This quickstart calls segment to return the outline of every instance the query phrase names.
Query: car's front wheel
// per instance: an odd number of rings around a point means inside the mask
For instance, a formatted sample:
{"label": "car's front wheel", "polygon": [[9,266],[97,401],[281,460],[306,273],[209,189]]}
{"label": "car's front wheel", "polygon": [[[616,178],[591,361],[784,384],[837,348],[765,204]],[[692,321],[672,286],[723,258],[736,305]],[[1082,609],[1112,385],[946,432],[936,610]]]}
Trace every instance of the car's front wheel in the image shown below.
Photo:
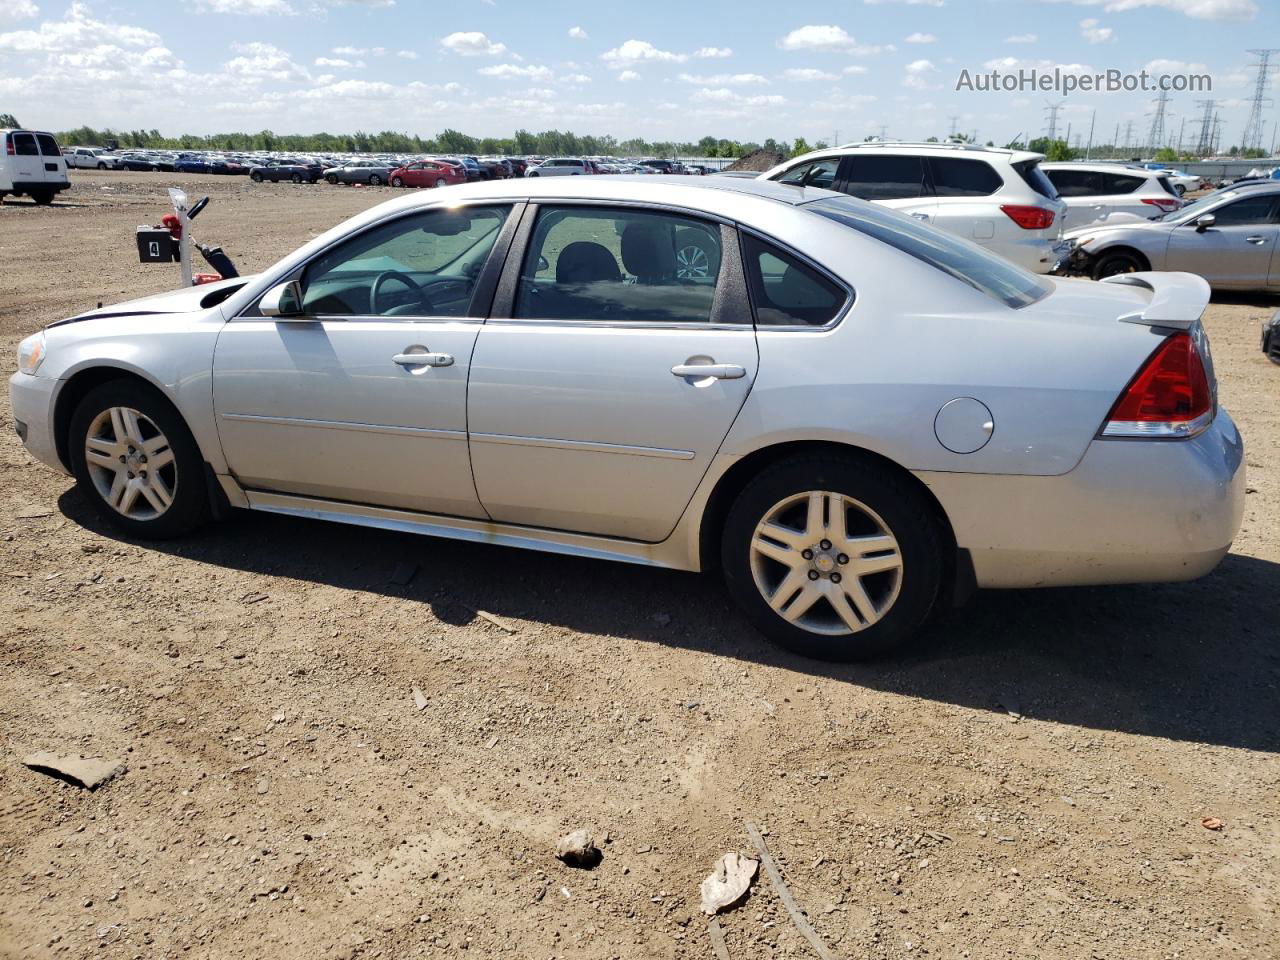
{"label": "car's front wheel", "polygon": [[402,178],[398,176],[392,178],[391,183],[392,186],[399,188],[404,186],[404,182]]}
{"label": "car's front wheel", "polygon": [[370,176],[368,182],[370,186],[379,186],[382,182],[381,178],[375,174]]}
{"label": "car's front wheel", "polygon": [[296,184],[300,184],[303,180],[302,173],[294,172],[290,178],[291,182]]}
{"label": "car's front wheel", "polygon": [[443,178],[437,178],[434,185],[437,189],[443,187],[447,185],[447,181]]}
{"label": "car's front wheel", "polygon": [[927,502],[907,478],[868,458],[819,455],[781,462],[763,471],[745,487],[729,511],[722,539],[722,569],[730,593],[758,629],[775,642],[805,656],[834,661],[855,661],[883,655],[904,645],[927,618],[940,591],[943,573],[943,539]]}
{"label": "car's front wheel", "polygon": [[128,380],[112,380],[88,391],[72,415],[68,447],[77,484],[97,514],[110,524],[133,536],[165,538],[187,534],[209,518],[209,504],[201,455],[191,433],[173,406],[152,387]]}
{"label": "car's front wheel", "polygon": [[1121,274],[1140,272],[1148,268],[1135,253],[1121,250],[1104,254],[1097,259],[1092,268],[1092,279],[1097,280]]}
{"label": "car's front wheel", "polygon": [[253,171],[250,175],[251,180],[256,183],[261,183],[263,180],[263,174],[257,171]]}
{"label": "car's front wheel", "polygon": [[325,175],[325,181],[332,185],[338,183],[337,175]]}

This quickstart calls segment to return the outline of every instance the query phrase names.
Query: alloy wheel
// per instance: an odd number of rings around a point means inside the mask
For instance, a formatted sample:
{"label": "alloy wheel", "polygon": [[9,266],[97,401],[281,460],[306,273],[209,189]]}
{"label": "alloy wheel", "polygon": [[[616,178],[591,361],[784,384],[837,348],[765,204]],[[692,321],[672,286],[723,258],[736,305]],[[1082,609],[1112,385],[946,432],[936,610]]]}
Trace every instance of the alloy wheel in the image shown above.
{"label": "alloy wheel", "polygon": [[902,586],[903,562],[899,543],[882,518],[859,500],[831,491],[808,491],[789,496],[769,509],[754,530],[750,546],[750,566],[755,585],[770,608],[784,620],[813,634],[839,636],[860,632],[880,621],[894,605]]}
{"label": "alloy wheel", "polygon": [[85,438],[85,461],[95,489],[109,506],[124,517],[140,521],[153,520],[163,515],[172,504],[178,481],[176,459],[168,439],[152,419],[131,407],[113,406],[102,411],[91,423]]}
{"label": "alloy wheel", "polygon": [[677,253],[677,267],[676,274],[678,279],[703,279],[709,276],[710,270],[710,262],[706,252],[702,247],[695,245],[689,245],[680,249]]}

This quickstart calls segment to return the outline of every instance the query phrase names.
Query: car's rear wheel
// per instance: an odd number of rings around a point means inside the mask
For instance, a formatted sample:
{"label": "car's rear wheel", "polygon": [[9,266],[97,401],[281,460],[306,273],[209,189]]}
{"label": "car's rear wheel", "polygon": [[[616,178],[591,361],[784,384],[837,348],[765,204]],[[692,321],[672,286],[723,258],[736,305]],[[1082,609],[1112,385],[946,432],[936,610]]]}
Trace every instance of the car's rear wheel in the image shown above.
{"label": "car's rear wheel", "polygon": [[253,171],[250,175],[250,179],[254,182],[258,182],[259,183],[263,181],[263,174],[257,171]]}
{"label": "car's rear wheel", "polygon": [[184,535],[204,523],[210,515],[202,459],[193,437],[174,407],[152,387],[126,380],[113,380],[93,388],[78,405],[71,420],[68,448],[78,485],[97,514],[113,526],[137,537],[162,538]]}
{"label": "car's rear wheel", "polygon": [[325,178],[329,184],[337,184],[338,180],[336,175],[327,175]]}
{"label": "car's rear wheel", "polygon": [[51,205],[55,196],[55,192],[50,190],[38,190],[31,193],[30,195],[35,204],[40,205]]}
{"label": "car's rear wheel", "polygon": [[941,589],[943,539],[926,501],[906,477],[875,461],[855,457],[814,456],[785,461],[767,469],[748,484],[730,509],[722,539],[722,569],[730,593],[758,629],[775,642],[805,656],[834,661],[854,661],[883,655],[904,645],[926,619]]}
{"label": "car's rear wheel", "polygon": [[404,182],[402,178],[398,176],[392,178],[391,185],[398,188],[404,186]]}
{"label": "car's rear wheel", "polygon": [[437,188],[441,188],[447,185],[447,181],[443,178],[437,178],[434,185]]}
{"label": "car's rear wheel", "polygon": [[299,184],[303,181],[303,177],[301,173],[295,172],[291,175],[291,183]]}
{"label": "car's rear wheel", "polygon": [[370,186],[376,186],[381,184],[382,182],[381,178],[375,174],[370,176],[368,182]]}
{"label": "car's rear wheel", "polygon": [[1093,279],[1098,280],[1117,275],[1138,272],[1147,269],[1146,265],[1137,254],[1127,251],[1117,251],[1106,253],[1099,257],[1093,266],[1092,273]]}
{"label": "car's rear wheel", "polygon": [[1180,198],[1183,197],[1187,189],[1185,185],[1179,184],[1175,184],[1175,190],[1177,194]]}
{"label": "car's rear wheel", "polygon": [[540,174],[539,173],[535,171],[528,174],[529,178],[536,178],[540,176]]}

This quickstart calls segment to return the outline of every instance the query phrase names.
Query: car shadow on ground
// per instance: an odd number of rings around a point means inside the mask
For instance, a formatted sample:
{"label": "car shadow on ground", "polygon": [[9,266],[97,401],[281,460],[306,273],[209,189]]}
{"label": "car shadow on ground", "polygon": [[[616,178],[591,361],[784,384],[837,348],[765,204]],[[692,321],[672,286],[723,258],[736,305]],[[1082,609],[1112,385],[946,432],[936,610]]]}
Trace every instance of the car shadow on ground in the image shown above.
{"label": "car shadow on ground", "polygon": [[[717,578],[271,515],[238,512],[194,538],[136,545],[225,568],[421,602],[445,623],[469,623],[477,610],[602,635],[685,648],[833,679],[874,689],[979,709],[1012,709],[1029,717],[1090,728],[1280,753],[1280,564],[1232,553],[1210,576],[1193,583],[1011,591],[980,591],[964,608],[940,616],[908,652],[892,660],[869,664],[831,664],[800,658],[770,645],[735,611]],[[101,524],[72,488],[59,503],[67,518],[109,538],[123,539]],[[392,582],[402,564],[417,568],[407,585]]]}

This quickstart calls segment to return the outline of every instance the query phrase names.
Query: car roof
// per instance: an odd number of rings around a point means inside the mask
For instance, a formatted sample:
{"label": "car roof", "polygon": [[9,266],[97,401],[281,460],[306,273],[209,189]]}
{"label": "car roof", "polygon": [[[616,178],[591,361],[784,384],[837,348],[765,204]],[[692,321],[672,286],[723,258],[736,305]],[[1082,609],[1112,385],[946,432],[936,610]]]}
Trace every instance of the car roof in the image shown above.
{"label": "car roof", "polygon": [[1117,162],[1090,162],[1061,161],[1055,162],[1041,163],[1041,169],[1048,170],[1082,170],[1094,172],[1115,172],[1130,175],[1145,175],[1151,178],[1168,175],[1171,171],[1164,169],[1153,169]]}
{"label": "car roof", "polygon": [[935,153],[942,155],[955,154],[970,154],[1001,158],[1011,163],[1017,163],[1029,160],[1044,160],[1044,154],[1028,151],[959,142],[873,140],[869,141],[846,143],[833,148],[810,152],[815,155],[825,155],[881,151],[897,152],[906,154]]}
{"label": "car roof", "polygon": [[812,187],[802,187],[770,181],[727,177],[697,178],[669,178],[638,175],[615,175],[601,178],[522,178],[500,181],[491,181],[451,188],[451,195],[460,195],[460,191],[495,199],[528,197],[535,200],[556,197],[572,199],[630,200],[640,202],[661,202],[664,197],[675,203],[697,206],[699,196],[710,194],[742,194],[796,206],[827,197],[843,197],[838,192]]}

